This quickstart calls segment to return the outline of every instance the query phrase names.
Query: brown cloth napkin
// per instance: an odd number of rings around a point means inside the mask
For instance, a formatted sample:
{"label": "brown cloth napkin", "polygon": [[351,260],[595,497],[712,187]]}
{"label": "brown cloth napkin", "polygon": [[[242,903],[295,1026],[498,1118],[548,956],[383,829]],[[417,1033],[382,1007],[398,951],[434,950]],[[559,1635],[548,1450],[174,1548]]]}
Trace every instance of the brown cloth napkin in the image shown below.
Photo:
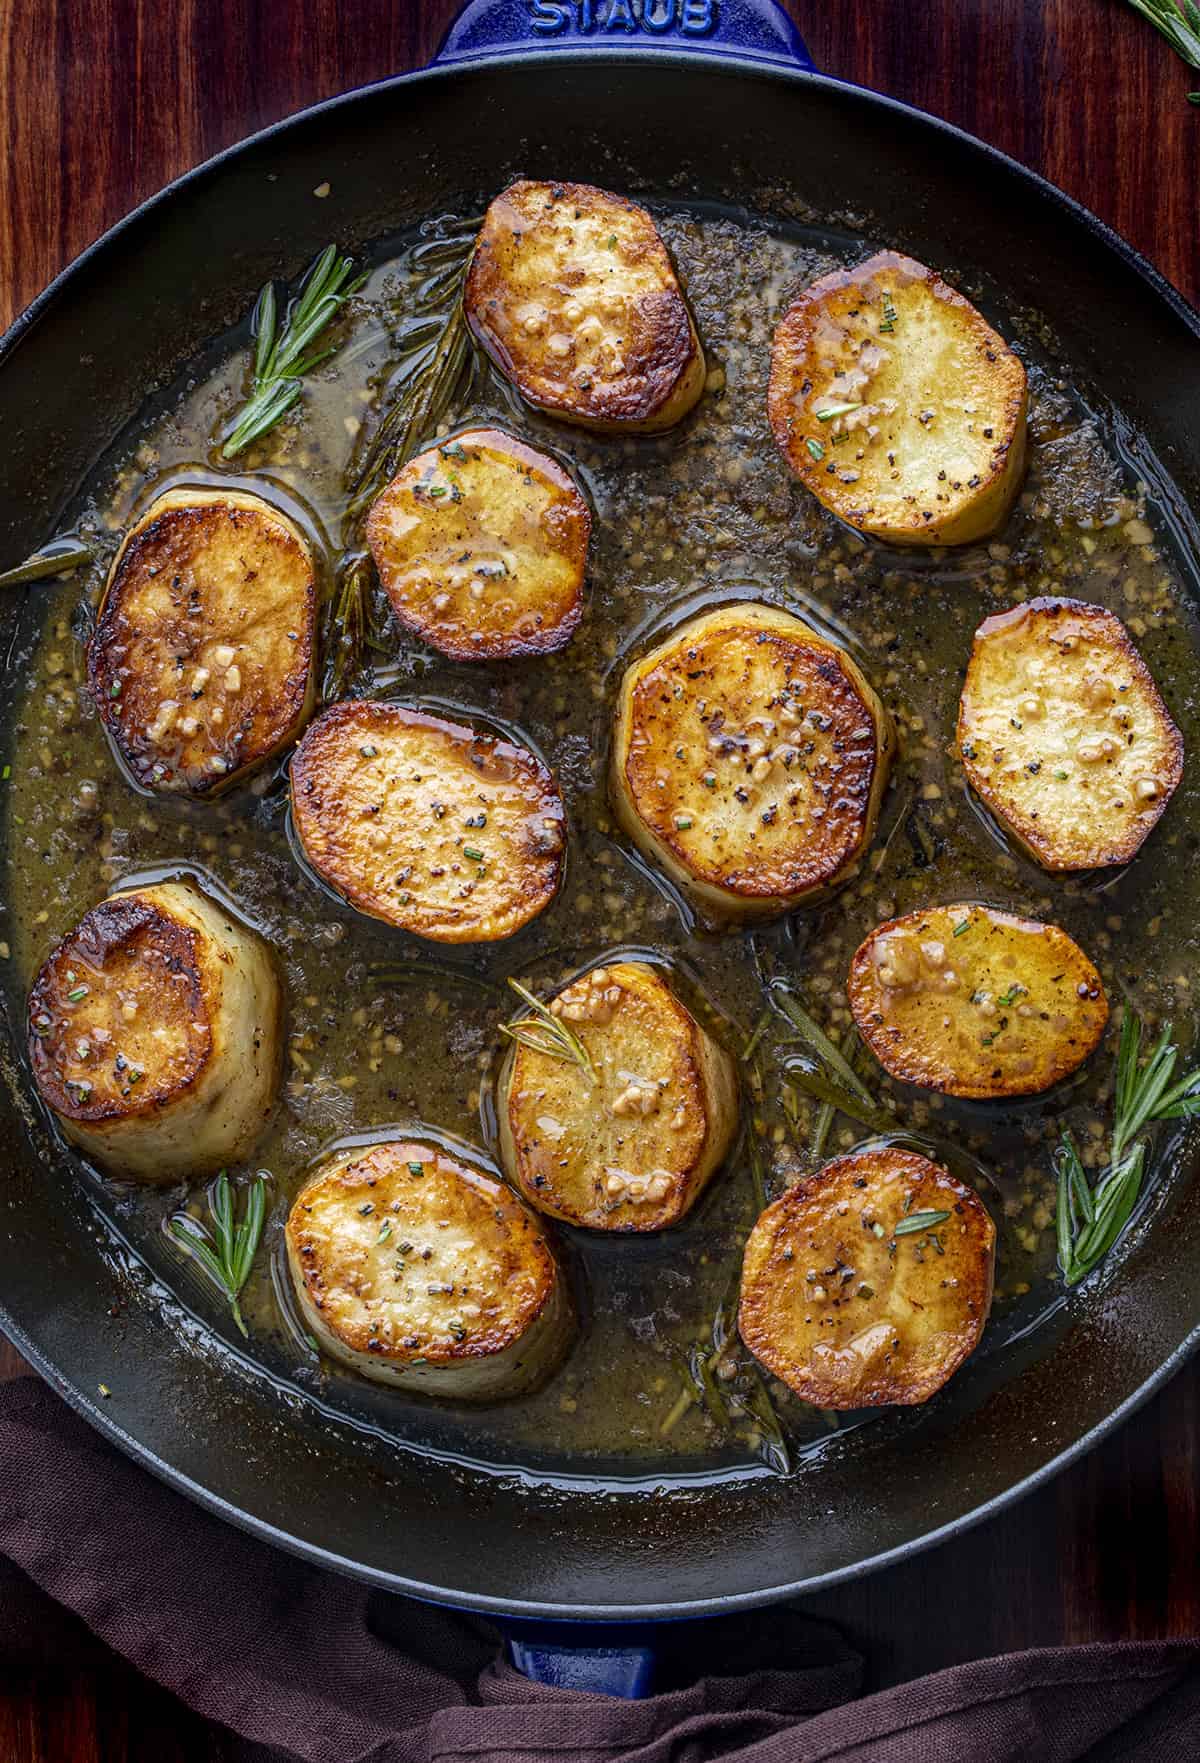
{"label": "brown cloth napkin", "polygon": [[[0,1668],[28,1672],[78,1661],[102,1642],[197,1711],[233,1731],[238,1763],[510,1763],[704,1763],[717,1758],[739,1763],[1074,1763],[1179,1763],[1200,1755],[1200,1640],[1034,1651],[960,1666],[876,1695],[860,1697],[862,1661],[831,1628],[786,1610],[734,1621],[663,1627],[662,1692],[638,1703],[531,1684],[505,1660],[496,1630],[481,1621],[378,1594],[276,1552],[201,1511],[111,1449],[36,1378],[22,1378],[0,1388],[0,1562]],[[688,1676],[702,1659],[714,1662],[698,1682]]]}

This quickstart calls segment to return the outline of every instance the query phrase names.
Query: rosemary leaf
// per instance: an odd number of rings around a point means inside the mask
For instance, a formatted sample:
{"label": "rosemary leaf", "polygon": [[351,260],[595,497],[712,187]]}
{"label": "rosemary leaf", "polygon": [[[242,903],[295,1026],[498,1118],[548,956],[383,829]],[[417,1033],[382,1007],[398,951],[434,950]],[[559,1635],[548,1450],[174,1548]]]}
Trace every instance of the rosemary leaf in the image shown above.
{"label": "rosemary leaf", "polygon": [[741,1279],[741,1267],[736,1265],[727,1285],[725,1294],[715,1311],[711,1328],[711,1338],[714,1352],[719,1356],[735,1335]]}
{"label": "rosemary leaf", "polygon": [[94,559],[94,550],[84,541],[71,535],[52,541],[33,553],[22,563],[0,574],[0,588],[21,585],[71,573]]}
{"label": "rosemary leaf", "polygon": [[189,1218],[177,1217],[170,1221],[170,1232],[182,1245],[206,1270],[228,1298],[229,1293],[223,1264],[218,1258],[209,1244],[199,1233],[201,1227]]}
{"label": "rosemary leaf", "polygon": [[1075,1266],[1073,1245],[1077,1224],[1072,1203],[1071,1183],[1060,1168],[1058,1173],[1056,1215],[1056,1235],[1059,1266],[1067,1283],[1074,1283],[1072,1278]]}
{"label": "rosemary leaf", "polygon": [[561,1040],[556,1040],[540,1029],[537,1024],[518,1020],[501,1026],[501,1032],[510,1039],[542,1055],[572,1063],[580,1064]]}
{"label": "rosemary leaf", "polygon": [[254,397],[244,408],[242,416],[223,449],[223,457],[233,457],[276,426],[301,397],[302,389],[299,379],[290,379],[278,383]]}
{"label": "rosemary leaf", "polygon": [[1085,1171],[1070,1131],[1064,1131],[1062,1153],[1065,1163],[1072,1202],[1086,1223],[1091,1223],[1095,1214],[1094,1202]]}
{"label": "rosemary leaf", "polygon": [[1139,1145],[1121,1163],[1110,1167],[1102,1177],[1096,1189],[1094,1215],[1077,1236],[1073,1248],[1076,1277],[1067,1283],[1077,1283],[1111,1248],[1124,1228],[1139,1194],[1146,1147]]}
{"label": "rosemary leaf", "polygon": [[941,1209],[933,1209],[924,1211],[909,1213],[893,1226],[892,1235],[898,1237],[935,1229],[950,1218],[949,1211]]}
{"label": "rosemary leaf", "polygon": [[233,1199],[227,1175],[223,1170],[217,1177],[210,1201],[210,1208],[218,1256],[229,1271],[230,1290],[236,1290],[233,1284],[235,1253],[235,1229]]}
{"label": "rosemary leaf", "polygon": [[266,1186],[261,1178],[250,1188],[243,1220],[236,1226],[231,1263],[235,1282],[239,1293],[248,1278],[262,1233],[265,1217]]}
{"label": "rosemary leaf", "polygon": [[256,380],[264,378],[276,339],[277,309],[276,295],[273,282],[268,282],[261,291],[252,316],[251,327],[256,346],[253,373]]}
{"label": "rosemary leaf", "polygon": [[[1163,1108],[1175,1109],[1175,1098],[1186,1101],[1200,1078],[1200,1072],[1184,1079],[1180,1086],[1170,1086],[1178,1051],[1171,1044],[1171,1025],[1166,1025],[1145,1066],[1139,1069],[1137,1061],[1141,1037],[1140,1022],[1128,1011],[1122,1023],[1122,1037],[1118,1061],[1117,1095],[1110,1162],[1119,1162],[1125,1148],[1149,1122],[1164,1118]],[[1126,1042],[1126,1023],[1136,1023],[1136,1030]]]}
{"label": "rosemary leaf", "polygon": [[906,825],[915,797],[915,787],[909,782],[897,789],[898,803],[893,812],[890,827],[882,843],[878,848],[875,869],[877,875],[881,873],[897,835]]}

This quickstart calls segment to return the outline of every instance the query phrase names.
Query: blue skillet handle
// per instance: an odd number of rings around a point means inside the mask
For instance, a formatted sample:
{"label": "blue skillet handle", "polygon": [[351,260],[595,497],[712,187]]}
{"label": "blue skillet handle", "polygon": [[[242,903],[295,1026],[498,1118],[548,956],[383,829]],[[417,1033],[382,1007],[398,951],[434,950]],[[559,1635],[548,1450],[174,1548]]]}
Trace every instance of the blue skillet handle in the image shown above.
{"label": "blue skillet handle", "polygon": [[[630,1631],[617,1626],[598,1630],[574,1624],[548,1625],[536,1624],[525,1630],[510,1627],[506,1640],[514,1666],[526,1677],[541,1684],[628,1699],[640,1699],[651,1694],[655,1661],[654,1647],[645,1643],[645,1629]],[[612,1644],[626,1634],[625,1644]]]}
{"label": "blue skillet handle", "polygon": [[431,65],[444,66],[561,46],[593,52],[652,53],[658,49],[812,70],[814,65],[792,20],[776,0],[470,0],[451,26]]}

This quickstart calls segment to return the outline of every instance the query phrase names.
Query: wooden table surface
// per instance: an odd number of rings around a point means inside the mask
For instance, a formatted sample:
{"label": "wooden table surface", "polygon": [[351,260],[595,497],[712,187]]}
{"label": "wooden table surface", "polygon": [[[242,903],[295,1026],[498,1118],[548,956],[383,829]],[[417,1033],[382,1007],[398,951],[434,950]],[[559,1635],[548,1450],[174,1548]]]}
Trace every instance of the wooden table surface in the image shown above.
{"label": "wooden table surface", "polygon": [[[170,178],[255,129],[325,96],[424,63],[436,48],[457,0],[108,0],[0,0],[0,324],[4,324],[82,247]],[[914,8],[885,0],[792,0],[790,5],[820,69],[885,92],[953,121],[1035,168],[1107,219],[1194,301],[1200,300],[1200,113],[1184,96],[1198,81],[1120,0],[928,0]],[[1090,1458],[1004,1516],[906,1566],[812,1601],[814,1612],[838,1621],[869,1656],[874,1683],[892,1682],[957,1661],[1021,1647],[1104,1638],[1149,1638],[1200,1632],[1200,1366],[1193,1366]],[[228,1756],[227,1740],[120,1665],[79,1668],[66,1659],[49,1682],[0,1682],[0,1760],[10,1763],[210,1763]],[[18,1355],[0,1343],[0,1376],[20,1370]]]}

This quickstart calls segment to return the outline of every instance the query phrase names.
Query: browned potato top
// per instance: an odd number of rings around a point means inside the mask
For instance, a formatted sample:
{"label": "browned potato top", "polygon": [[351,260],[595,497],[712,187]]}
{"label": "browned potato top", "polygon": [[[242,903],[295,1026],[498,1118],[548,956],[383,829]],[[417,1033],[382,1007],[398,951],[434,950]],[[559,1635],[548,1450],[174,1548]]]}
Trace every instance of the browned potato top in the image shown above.
{"label": "browned potato top", "polygon": [[339,1155],[322,1167],[297,1197],[287,1223],[288,1256],[302,1291],[323,1329],[344,1352],[397,1365],[464,1366],[498,1356],[524,1337],[558,1291],[562,1276],[539,1224],[503,1184],[430,1142],[396,1138]]}
{"label": "browned potato top", "polygon": [[186,1088],[208,1062],[219,986],[196,928],[162,908],[153,894],[132,893],[104,899],[54,948],[38,975],[29,998],[29,1049],[35,1080],[49,1105],[67,1120],[90,1122],[151,1113]]}
{"label": "browned potato top", "polygon": [[881,925],[866,938],[853,957],[847,990],[850,1006],[862,1038],[892,1077],[957,1096],[981,1098],[1026,1095],[1043,1091],[1074,1071],[1098,1044],[1110,1013],[1100,976],[1091,961],[1062,929],[968,902],[914,912]]}
{"label": "browned potato top", "polygon": [[265,941],[188,877],[122,891],[93,907],[48,955],[33,985],[28,1010],[29,1051],[35,1082],[66,1137],[99,1165],[122,1179],[164,1184],[199,1178],[247,1155],[273,1113],[283,1040],[283,994],[277,969]]}
{"label": "browned potato top", "polygon": [[989,1312],[993,1286],[995,1226],[977,1196],[940,1166],[911,1151],[879,1146],[836,1159],[788,1191],[760,1216],[746,1244],[738,1326],[744,1343],[767,1368],[810,1404],[832,1410],[925,1402],[945,1384],[978,1344]]}
{"label": "browned potato top", "polygon": [[959,707],[958,745],[968,780],[987,805],[1039,863],[1055,873],[1125,862],[1132,858],[1161,816],[1183,773],[1183,740],[1120,618],[1098,605],[1062,598],[1038,598],[986,619],[977,630]]}
{"label": "browned potato top", "polygon": [[580,621],[591,514],[574,478],[555,460],[497,429],[483,428],[462,433],[415,456],[372,504],[365,531],[382,582],[399,622],[442,653],[459,660],[520,657],[553,651],[568,641]]}
{"label": "browned potato top", "polygon": [[823,504],[859,530],[894,544],[934,546],[970,542],[994,530],[1007,514],[1021,483],[1025,456],[1027,388],[1024,365],[973,306],[934,272],[910,258],[885,250],[852,269],[834,271],[798,294],[778,326],[773,347],[769,395],[771,427],[790,468]]}
{"label": "browned potato top", "polygon": [[509,936],[548,906],[560,883],[566,836],[564,806],[552,773],[532,751],[498,736],[407,705],[361,700],[334,705],[312,724],[291,760],[292,811],[302,850],[315,871],[358,910],[429,939],[451,943],[493,941]]}
{"label": "browned potato top", "polygon": [[314,692],[316,589],[312,554],[299,529],[259,497],[236,491],[185,489],[161,497],[127,536],[113,564],[88,652],[90,685],[106,730],[137,784],[159,791],[210,794],[227,786],[288,744],[310,711]]}
{"label": "browned potato top", "polygon": [[556,995],[549,1007],[579,1039],[588,1054],[589,1068],[518,1043],[512,1049],[499,1085],[502,1155],[507,1174],[537,1208],[575,1224],[610,1231],[654,1231],[676,1223],[688,1211],[727,1152],[738,1125],[737,1085],[732,1063],[674,994],[662,973],[647,963],[622,960],[589,970]]}
{"label": "browned potato top", "polygon": [[521,181],[511,185],[489,205],[468,275],[464,299],[468,323],[486,351],[530,402],[559,416],[594,428],[655,430],[671,426],[697,401],[706,378],[703,354],[671,261],[650,213],[625,198],[585,184]]}
{"label": "browned potato top", "polygon": [[890,718],[852,659],[791,614],[766,606],[737,603],[687,622],[627,671],[623,679],[613,754],[613,785],[617,806],[634,837],[716,916],[785,910],[834,885],[862,854],[874,831],[893,744]]}

